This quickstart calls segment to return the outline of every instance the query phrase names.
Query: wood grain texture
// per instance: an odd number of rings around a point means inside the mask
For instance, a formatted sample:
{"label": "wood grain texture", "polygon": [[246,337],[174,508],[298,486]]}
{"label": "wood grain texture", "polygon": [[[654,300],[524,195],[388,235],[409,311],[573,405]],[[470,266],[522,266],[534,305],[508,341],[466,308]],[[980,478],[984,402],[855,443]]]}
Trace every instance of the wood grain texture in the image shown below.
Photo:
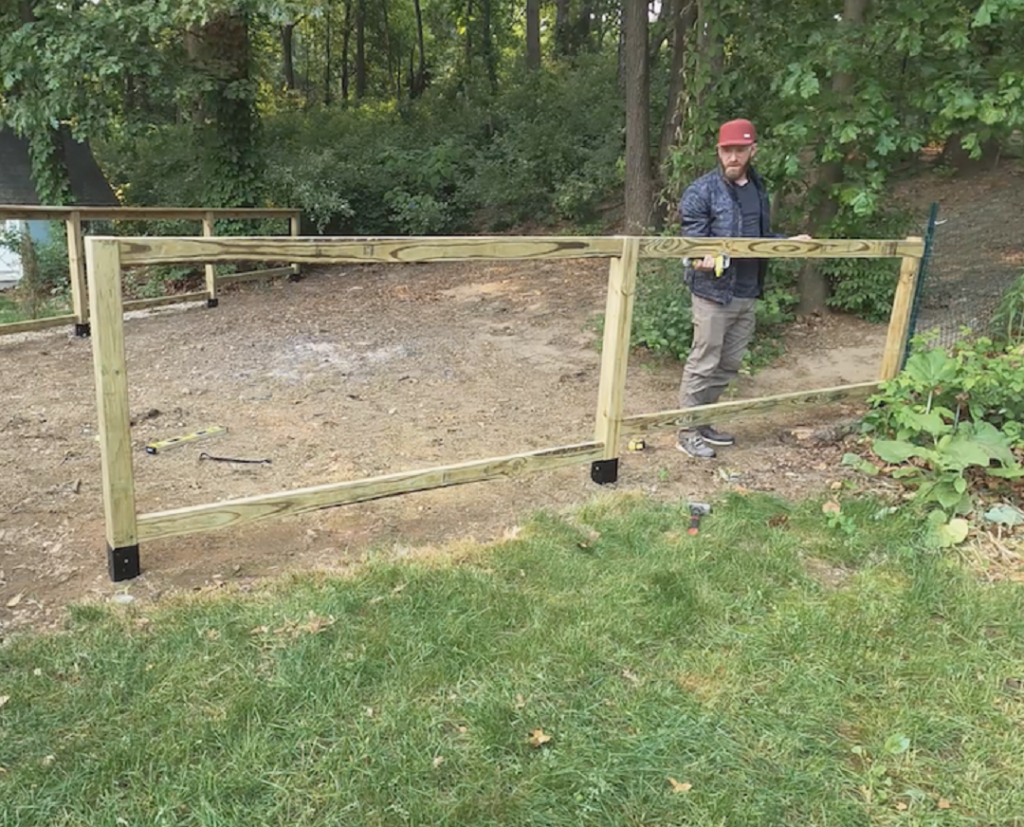
{"label": "wood grain texture", "polygon": [[141,541],[237,526],[259,519],[291,515],[324,508],[378,499],[402,494],[504,477],[510,477],[593,461],[601,456],[604,447],[599,443],[590,442],[579,444],[393,474],[362,480],[342,482],[167,511],[138,515],[138,533]]}
{"label": "wood grain texture", "polygon": [[629,357],[631,324],[638,262],[639,238],[629,238],[624,240],[621,258],[614,258],[610,261],[599,390],[595,424],[595,440],[606,446],[602,459],[616,458],[622,418],[624,391]]}
{"label": "wood grain texture", "polygon": [[[90,207],[86,206],[66,207],[11,205],[0,205],[0,218],[32,220],[65,220],[73,212],[78,212],[83,220],[192,220],[201,221],[208,208],[150,207]],[[301,214],[301,210],[286,208],[212,208],[216,218],[254,219],[261,218],[288,218]]]}
{"label": "wood grain texture", "polygon": [[123,302],[123,308],[126,312],[134,310],[148,309],[189,302],[205,301],[209,294],[205,291],[196,291],[153,298],[131,300]]}
{"label": "wood grain texture", "polygon": [[923,242],[919,240],[857,240],[837,239],[806,241],[797,241],[786,239],[736,239],[681,237],[669,238],[650,237],[641,239],[640,258],[676,258],[699,255],[726,253],[735,258],[869,258],[902,257],[908,255],[923,255]]}
{"label": "wood grain texture", "polygon": [[124,340],[121,270],[118,245],[115,241],[91,239],[86,244],[87,267],[91,316],[91,334],[99,429],[103,493],[107,540],[111,548],[122,548],[137,544],[134,486],[130,438],[129,405]]}
{"label": "wood grain texture", "polygon": [[329,263],[410,262],[608,257],[621,254],[623,239],[611,237],[435,237],[413,238],[337,238],[272,236],[266,237],[201,239],[193,237],[137,238],[121,238],[122,263],[126,265],[281,260],[303,263]]}
{"label": "wood grain texture", "polygon": [[[207,292],[207,298],[214,301],[217,297],[217,278],[215,265],[208,262],[205,265],[205,280]],[[204,215],[202,223],[203,227],[203,236],[209,238],[215,237],[215,217],[213,211],[207,211]]]}
{"label": "wood grain texture", "polygon": [[89,312],[85,268],[85,254],[80,211],[74,210],[66,220],[68,256],[73,313],[78,324],[86,324],[89,320]]}
{"label": "wood grain texture", "polygon": [[880,380],[884,381],[894,378],[901,371],[906,347],[914,296],[921,264],[921,258],[914,256],[908,256],[903,259],[891,312],[885,347],[879,373]]}
{"label": "wood grain texture", "polygon": [[[290,220],[290,236],[297,239],[301,234],[301,215],[293,215]],[[299,275],[301,271],[301,266],[298,262],[291,264],[291,271],[293,275]]]}
{"label": "wood grain texture", "polygon": [[275,268],[222,275],[217,276],[217,285],[224,286],[237,283],[272,278],[290,275],[294,272],[293,266],[287,266],[283,267]]}
{"label": "wood grain texture", "polygon": [[66,325],[73,325],[76,321],[76,316],[72,314],[63,315],[19,322],[0,324],[0,336],[41,330]]}
{"label": "wood grain texture", "polygon": [[777,395],[748,400],[738,400],[687,409],[680,409],[630,416],[623,420],[621,434],[626,437],[636,436],[658,431],[687,428],[765,416],[780,412],[789,412],[802,408],[829,404],[837,402],[860,402],[878,390],[878,382],[868,382],[835,387]]}

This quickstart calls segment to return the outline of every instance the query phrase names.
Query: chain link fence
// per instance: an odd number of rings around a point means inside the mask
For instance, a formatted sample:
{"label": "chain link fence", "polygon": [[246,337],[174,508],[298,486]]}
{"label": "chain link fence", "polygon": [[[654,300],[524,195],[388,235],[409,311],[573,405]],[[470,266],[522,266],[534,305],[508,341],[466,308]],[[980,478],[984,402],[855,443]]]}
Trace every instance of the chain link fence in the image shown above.
{"label": "chain link fence", "polygon": [[[926,224],[920,233],[925,239],[925,253],[913,307],[909,336],[924,335],[940,347],[949,348],[966,336],[991,336],[998,339],[1007,338],[1007,326],[1014,324],[1013,297],[1024,289],[1024,235],[1019,216],[1007,213],[1005,203],[973,203],[943,205],[933,204]],[[992,216],[982,215],[985,210],[1002,210],[1002,220],[992,221]],[[992,226],[1003,226],[1003,232],[992,233]]]}

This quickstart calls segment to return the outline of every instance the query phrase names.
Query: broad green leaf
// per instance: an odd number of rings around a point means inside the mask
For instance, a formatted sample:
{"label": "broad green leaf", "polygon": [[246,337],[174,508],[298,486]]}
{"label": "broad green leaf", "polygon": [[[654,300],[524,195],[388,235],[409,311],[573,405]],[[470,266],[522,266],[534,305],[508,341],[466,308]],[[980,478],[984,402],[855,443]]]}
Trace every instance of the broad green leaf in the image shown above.
{"label": "broad green leaf", "polygon": [[922,451],[920,447],[904,441],[884,440],[879,439],[874,441],[873,448],[874,452],[884,461],[890,463],[900,463],[905,462],[912,457],[919,456]]}
{"label": "broad green leaf", "polygon": [[997,523],[1012,527],[1024,523],[1024,511],[1010,504],[1000,504],[988,510],[984,515],[985,520],[990,522]]}

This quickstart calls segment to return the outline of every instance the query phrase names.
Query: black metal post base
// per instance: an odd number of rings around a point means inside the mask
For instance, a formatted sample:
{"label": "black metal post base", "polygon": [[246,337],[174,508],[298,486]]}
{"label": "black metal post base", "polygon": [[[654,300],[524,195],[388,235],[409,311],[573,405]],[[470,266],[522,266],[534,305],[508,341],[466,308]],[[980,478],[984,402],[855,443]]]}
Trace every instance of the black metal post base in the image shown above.
{"label": "black metal post base", "polygon": [[613,458],[604,460],[595,461],[591,463],[591,479],[596,483],[602,485],[616,483],[618,476],[618,466],[619,462],[618,458]]}
{"label": "black metal post base", "polygon": [[298,282],[303,280],[303,275],[300,273],[293,273],[288,274],[288,281],[292,283]]}
{"label": "black metal post base", "polygon": [[206,304],[207,308],[214,308],[218,307],[219,303],[219,298],[208,298]]}
{"label": "black metal post base", "polygon": [[91,336],[91,325],[87,321],[86,323],[75,323],[75,336],[81,338],[87,338]]}
{"label": "black metal post base", "polygon": [[112,581],[117,582],[132,579],[139,576],[141,572],[139,549],[139,544],[117,548],[111,548],[108,543],[107,549],[109,574]]}

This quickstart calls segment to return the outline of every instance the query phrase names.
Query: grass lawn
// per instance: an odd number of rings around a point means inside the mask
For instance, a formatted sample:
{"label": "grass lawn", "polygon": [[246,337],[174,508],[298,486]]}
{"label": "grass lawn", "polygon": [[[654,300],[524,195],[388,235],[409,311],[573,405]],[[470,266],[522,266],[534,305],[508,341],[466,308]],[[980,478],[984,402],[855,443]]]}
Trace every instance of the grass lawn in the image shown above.
{"label": "grass lawn", "polygon": [[1024,825],[1024,588],[980,583],[949,554],[923,550],[915,543],[921,521],[910,515],[878,517],[878,502],[849,502],[842,520],[827,521],[818,502],[794,506],[753,494],[721,502],[697,539],[686,535],[686,509],[619,495],[599,498],[569,518],[542,513],[507,543],[413,562],[378,562],[353,579],[293,579],[257,594],[200,596],[156,609],[78,607],[65,633],[8,641],[0,656],[0,826],[315,825],[736,825]]}

